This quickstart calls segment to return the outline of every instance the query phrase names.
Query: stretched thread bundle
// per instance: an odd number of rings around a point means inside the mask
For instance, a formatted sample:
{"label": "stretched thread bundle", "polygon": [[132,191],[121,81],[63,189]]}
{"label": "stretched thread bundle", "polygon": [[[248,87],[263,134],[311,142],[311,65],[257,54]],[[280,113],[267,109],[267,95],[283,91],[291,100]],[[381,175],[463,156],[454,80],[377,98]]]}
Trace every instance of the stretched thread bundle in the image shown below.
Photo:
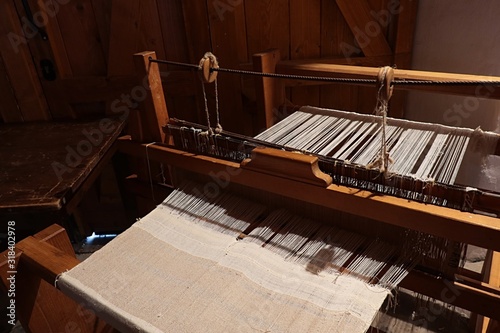
{"label": "stretched thread bundle", "polygon": [[406,245],[396,246],[377,239],[369,239],[365,236],[293,214],[283,209],[275,209],[249,200],[230,193],[223,193],[212,199],[196,195],[197,183],[188,183],[180,190],[174,191],[164,204],[195,223],[238,238],[243,232],[248,234],[242,241],[256,244],[278,254],[286,260],[298,263],[313,274],[348,274],[364,281],[369,282],[391,289],[397,286],[422,257],[434,251],[433,256],[445,258],[446,254],[446,246],[442,241],[429,238],[424,242],[413,241],[414,247],[409,249]]}

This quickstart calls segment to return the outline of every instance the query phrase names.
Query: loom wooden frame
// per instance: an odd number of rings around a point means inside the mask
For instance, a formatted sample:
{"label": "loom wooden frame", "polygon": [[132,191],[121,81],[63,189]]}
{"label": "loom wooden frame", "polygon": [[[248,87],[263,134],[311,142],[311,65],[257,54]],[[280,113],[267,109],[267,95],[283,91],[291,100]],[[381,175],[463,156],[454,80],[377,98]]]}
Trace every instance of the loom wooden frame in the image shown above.
{"label": "loom wooden frame", "polygon": [[[398,198],[380,195],[331,184],[331,180],[318,173],[315,167],[316,157],[302,157],[300,162],[311,165],[310,175],[305,175],[303,166],[297,167],[296,172],[280,174],[280,167],[267,168],[264,161],[256,165],[250,161],[240,164],[215,158],[188,153],[168,146],[171,140],[165,128],[168,123],[168,115],[157,64],[148,61],[155,58],[155,52],[144,52],[134,55],[139,82],[147,85],[148,93],[140,112],[135,114],[130,125],[130,135],[119,139],[118,150],[133,156],[165,163],[175,167],[203,174],[229,174],[233,182],[288,197],[296,198],[334,209],[338,209],[384,222],[485,247],[491,250],[487,268],[483,275],[464,270],[452,281],[413,271],[403,282],[401,286],[440,300],[443,293],[452,290],[458,291],[458,296],[454,298],[453,304],[491,318],[482,322],[488,333],[497,332],[500,315],[500,294],[499,259],[500,244],[494,241],[500,239],[500,221],[494,218],[456,211],[446,208],[427,205]],[[58,245],[36,244],[44,241],[35,236],[20,243],[18,247],[18,271],[24,266],[24,270],[35,271],[40,286],[40,277],[52,285],[57,275],[77,264],[76,259],[66,252],[57,249]],[[260,83],[258,96],[262,110],[266,110],[261,120],[270,125],[269,115],[279,98],[280,91],[270,79],[262,78]],[[291,153],[266,150],[271,159],[291,159]],[[277,64],[276,52],[272,52],[271,61],[255,65],[268,72],[273,62]],[[61,229],[53,229],[52,233],[61,234]],[[367,208],[360,213],[359,204]],[[399,216],[407,216],[403,221]],[[32,318],[26,318],[28,324]],[[361,69],[353,67],[353,71]],[[87,324],[87,329],[93,329]],[[107,326],[103,331],[109,331]],[[50,234],[50,230],[44,232]]]}

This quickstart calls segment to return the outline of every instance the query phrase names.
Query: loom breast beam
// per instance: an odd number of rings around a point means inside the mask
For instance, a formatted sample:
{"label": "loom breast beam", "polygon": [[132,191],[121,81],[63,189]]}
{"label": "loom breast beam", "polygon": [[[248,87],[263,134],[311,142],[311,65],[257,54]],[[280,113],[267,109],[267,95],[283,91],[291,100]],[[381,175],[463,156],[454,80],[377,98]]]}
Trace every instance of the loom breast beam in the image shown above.
{"label": "loom breast beam", "polygon": [[[268,160],[257,162],[259,167],[253,167],[254,163],[247,161],[241,164],[212,157],[195,154],[157,144],[150,145],[135,143],[128,137],[122,137],[119,141],[119,150],[137,157],[146,158],[146,153],[151,160],[165,163],[185,170],[207,175],[222,174],[229,175],[231,182],[242,185],[329,208],[364,217],[442,237],[452,240],[491,249],[500,250],[500,225],[497,218],[460,211],[453,209],[425,204],[404,199],[385,195],[375,195],[371,192],[360,190],[338,185],[323,185],[325,181],[320,181],[321,186],[298,180],[295,176],[287,177],[288,169],[303,170],[304,166],[291,167],[289,163],[284,173],[280,175],[273,161],[288,157],[293,161],[297,153],[279,151],[268,148],[259,152],[255,155]],[[317,162],[310,161],[311,168]],[[310,171],[311,175],[317,175],[316,171]],[[316,157],[309,156],[304,158],[316,159]]]}

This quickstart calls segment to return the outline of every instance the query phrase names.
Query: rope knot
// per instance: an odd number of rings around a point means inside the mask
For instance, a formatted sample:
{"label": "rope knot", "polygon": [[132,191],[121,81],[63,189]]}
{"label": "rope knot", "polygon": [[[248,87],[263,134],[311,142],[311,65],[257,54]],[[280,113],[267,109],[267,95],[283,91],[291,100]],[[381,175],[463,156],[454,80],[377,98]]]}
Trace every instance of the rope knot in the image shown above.
{"label": "rope knot", "polygon": [[217,134],[221,134],[223,130],[222,125],[221,127],[220,123],[217,123],[216,128],[215,126],[214,132]]}

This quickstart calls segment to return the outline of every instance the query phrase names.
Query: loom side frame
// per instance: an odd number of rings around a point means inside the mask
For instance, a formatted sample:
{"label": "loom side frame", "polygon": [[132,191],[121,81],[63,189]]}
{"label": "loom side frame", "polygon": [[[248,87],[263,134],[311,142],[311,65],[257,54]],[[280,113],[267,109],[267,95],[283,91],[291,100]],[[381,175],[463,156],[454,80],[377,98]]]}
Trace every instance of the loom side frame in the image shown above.
{"label": "loom side frame", "polygon": [[[336,197],[342,203],[342,207],[332,207],[336,209],[346,210],[346,201],[354,214],[359,215],[359,203],[369,208],[364,211],[376,210],[378,220],[448,238],[452,238],[467,243],[480,244],[492,251],[500,251],[500,246],[494,239],[499,239],[500,227],[497,219],[489,217],[461,212],[447,208],[427,205],[398,198],[375,195],[369,192],[356,190],[341,186],[331,185],[326,188],[302,183],[243,169],[238,164],[209,157],[191,154],[158,144],[148,145],[147,152],[145,142],[132,142],[129,137],[122,137],[119,141],[119,150],[133,156],[152,159],[185,169],[204,174],[222,172],[233,174],[232,181],[283,194],[281,189],[286,189],[285,183],[299,187],[298,191],[287,191],[289,195],[309,193],[303,190],[304,186],[310,186],[309,198],[314,198],[313,203],[329,207]],[[338,73],[341,68],[346,76],[365,76],[376,77],[379,68],[333,65],[335,64],[319,65],[317,61],[280,61],[279,50],[270,50],[253,56],[255,70],[273,73],[298,74],[331,76],[332,72]],[[274,124],[276,112],[285,99],[284,86],[290,83],[285,80],[266,78],[256,78],[256,93],[261,111],[257,124],[264,129]],[[471,76],[465,76],[454,74],[395,70],[395,78],[443,80],[490,80],[499,78]],[[440,299],[441,295],[436,294],[436,286],[445,282],[430,276],[421,275],[416,277],[413,271],[402,285],[429,296]],[[475,91],[469,87],[451,88],[422,86],[422,90],[426,90],[469,95]],[[477,313],[484,312],[474,300],[477,294],[467,297],[469,291],[464,291],[461,306]],[[143,104],[143,117],[161,112],[152,105]],[[160,85],[149,90],[152,96],[164,95]],[[146,70],[151,69],[148,75],[159,76],[158,67],[151,67],[145,62]],[[408,214],[412,216],[410,220],[399,218]],[[298,85],[309,84],[311,82],[294,82]],[[489,96],[500,99],[500,93]],[[496,307],[500,308],[500,302],[495,300]],[[498,314],[492,313],[494,318],[500,319]],[[496,150],[500,152],[500,143]],[[134,57],[144,57],[138,54]]]}

